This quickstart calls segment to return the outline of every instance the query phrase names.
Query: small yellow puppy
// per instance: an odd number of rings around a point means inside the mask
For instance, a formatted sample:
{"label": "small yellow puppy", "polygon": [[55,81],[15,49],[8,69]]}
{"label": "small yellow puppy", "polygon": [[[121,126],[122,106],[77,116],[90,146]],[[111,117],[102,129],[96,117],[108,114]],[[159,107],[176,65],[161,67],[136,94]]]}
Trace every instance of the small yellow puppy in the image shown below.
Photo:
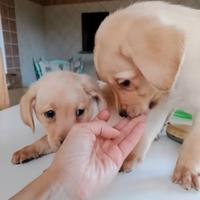
{"label": "small yellow puppy", "polygon": [[42,78],[31,86],[27,93],[22,98],[20,104],[21,116],[25,124],[31,127],[33,131],[35,130],[33,115],[33,110],[37,118],[44,127],[46,131],[44,136],[33,144],[26,146],[13,154],[12,161],[13,164],[19,164],[41,156],[47,154],[57,151],[62,143],[71,127],[76,123],[89,121],[94,118],[99,111],[108,107],[111,114],[109,121],[112,124],[120,119],[116,112],[115,101],[111,90],[103,83],[100,84],[101,90],[96,82],[86,75],[81,75],[65,71],[67,72],[58,72],[50,73]]}

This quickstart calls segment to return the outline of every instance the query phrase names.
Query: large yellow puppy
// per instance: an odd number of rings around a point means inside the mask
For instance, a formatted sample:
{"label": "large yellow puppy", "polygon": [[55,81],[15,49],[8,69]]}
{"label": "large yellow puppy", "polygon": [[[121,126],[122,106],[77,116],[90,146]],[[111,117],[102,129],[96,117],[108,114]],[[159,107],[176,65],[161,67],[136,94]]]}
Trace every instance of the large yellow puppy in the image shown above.
{"label": "large yellow puppy", "polygon": [[[114,93],[118,103],[118,111],[121,116],[129,116],[133,117],[145,112],[149,112],[146,129],[143,138],[137,147],[127,159],[127,163],[126,167],[131,168],[133,163],[143,159],[153,140],[160,131],[168,113],[173,107],[178,106],[184,101],[189,105],[193,106],[197,112],[193,129],[184,143],[173,174],[173,181],[180,184],[187,189],[193,188],[200,189],[199,177],[200,171],[200,117],[199,113],[200,107],[200,58],[199,54],[200,50],[200,11],[182,6],[155,1],[134,4],[124,9],[117,11],[106,18],[100,26],[96,34],[94,55],[95,65],[99,78],[107,82],[111,87]],[[131,170],[126,168],[125,170]]]}

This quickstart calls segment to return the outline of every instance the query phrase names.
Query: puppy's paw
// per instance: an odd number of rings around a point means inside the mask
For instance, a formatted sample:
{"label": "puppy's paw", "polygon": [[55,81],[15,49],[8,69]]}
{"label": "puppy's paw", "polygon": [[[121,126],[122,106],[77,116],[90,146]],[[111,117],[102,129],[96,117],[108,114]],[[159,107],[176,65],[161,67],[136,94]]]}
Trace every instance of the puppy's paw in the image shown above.
{"label": "puppy's paw", "polygon": [[120,172],[124,172],[128,173],[132,171],[133,167],[139,163],[141,159],[136,154],[132,153],[125,159],[125,160],[122,165],[120,169]]}
{"label": "puppy's paw", "polygon": [[25,147],[15,152],[12,157],[11,162],[14,164],[21,164],[27,162],[31,160],[39,157],[40,156],[39,154],[34,147],[28,146],[26,147]]}
{"label": "puppy's paw", "polygon": [[60,147],[62,144],[64,140],[63,139],[58,137],[59,138],[54,138],[48,137],[48,141],[51,148],[52,152],[57,152],[57,151]]}
{"label": "puppy's paw", "polygon": [[123,172],[128,173],[132,171],[133,165],[132,161],[127,161],[125,160],[120,169],[119,172]]}
{"label": "puppy's paw", "polygon": [[195,170],[191,169],[190,168],[183,165],[180,165],[178,163],[175,169],[172,177],[172,181],[177,184],[181,185],[184,189],[189,190],[193,188],[194,189],[199,191],[200,189],[200,173]]}

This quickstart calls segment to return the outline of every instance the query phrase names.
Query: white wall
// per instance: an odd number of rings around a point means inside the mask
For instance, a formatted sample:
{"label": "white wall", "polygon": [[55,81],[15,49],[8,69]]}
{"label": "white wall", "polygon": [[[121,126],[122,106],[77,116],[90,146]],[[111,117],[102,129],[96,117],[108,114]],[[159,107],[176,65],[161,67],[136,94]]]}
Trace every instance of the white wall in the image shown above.
{"label": "white wall", "polygon": [[119,8],[130,4],[131,0],[124,0],[122,1],[107,1],[90,3],[74,4],[54,6],[49,6],[45,8],[45,29],[46,35],[47,55],[51,58],[56,58],[54,57],[63,58],[69,57],[82,49],[81,23],[81,12],[90,12],[107,11],[111,12]]}
{"label": "white wall", "polygon": [[[22,82],[23,86],[28,86],[36,80],[32,60],[33,57],[40,58],[38,57],[43,57],[47,59],[66,59],[75,54],[81,50],[82,41],[81,34],[81,13],[84,12],[109,11],[110,13],[120,7],[130,4],[131,0],[104,2],[86,3],[43,7],[30,1],[26,0],[15,0],[18,38],[21,71],[22,77]],[[91,74],[94,74],[93,67],[92,56],[84,56],[85,65],[89,66],[86,71]]]}
{"label": "white wall", "polygon": [[44,8],[41,6],[30,1],[26,0],[15,0],[16,12],[17,30],[18,36],[18,40],[20,59],[20,65],[21,69],[22,79],[23,86],[27,86],[34,81],[35,81],[35,74],[32,62],[32,58],[34,57],[38,58],[39,57],[45,57],[46,55],[45,41],[44,26]]}

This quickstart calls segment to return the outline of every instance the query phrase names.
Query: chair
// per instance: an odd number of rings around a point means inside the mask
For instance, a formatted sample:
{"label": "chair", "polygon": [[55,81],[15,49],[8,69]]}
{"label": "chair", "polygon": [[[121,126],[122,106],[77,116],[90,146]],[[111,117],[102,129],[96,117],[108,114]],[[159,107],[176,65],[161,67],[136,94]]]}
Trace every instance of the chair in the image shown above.
{"label": "chair", "polygon": [[78,58],[73,60],[71,66],[71,70],[74,72],[79,73],[83,73],[84,69],[83,61],[81,57]]}
{"label": "chair", "polygon": [[36,60],[34,57],[33,60],[33,64],[36,77],[37,81],[42,75],[41,69],[39,63],[41,60],[42,59]]}
{"label": "chair", "polygon": [[71,71],[78,73],[83,73],[84,69],[84,67],[82,59],[80,57],[75,59],[75,57],[72,57],[66,60],[58,60],[60,59],[52,60],[46,60],[41,58],[37,59],[33,58],[34,71],[35,71],[36,78],[37,80],[43,76],[44,75],[50,72],[57,71],[62,71],[66,70]]}
{"label": "chair", "polygon": [[6,79],[4,69],[3,60],[2,51],[0,48],[0,110],[1,110],[8,107],[9,105],[9,99],[8,88],[6,83]]}

